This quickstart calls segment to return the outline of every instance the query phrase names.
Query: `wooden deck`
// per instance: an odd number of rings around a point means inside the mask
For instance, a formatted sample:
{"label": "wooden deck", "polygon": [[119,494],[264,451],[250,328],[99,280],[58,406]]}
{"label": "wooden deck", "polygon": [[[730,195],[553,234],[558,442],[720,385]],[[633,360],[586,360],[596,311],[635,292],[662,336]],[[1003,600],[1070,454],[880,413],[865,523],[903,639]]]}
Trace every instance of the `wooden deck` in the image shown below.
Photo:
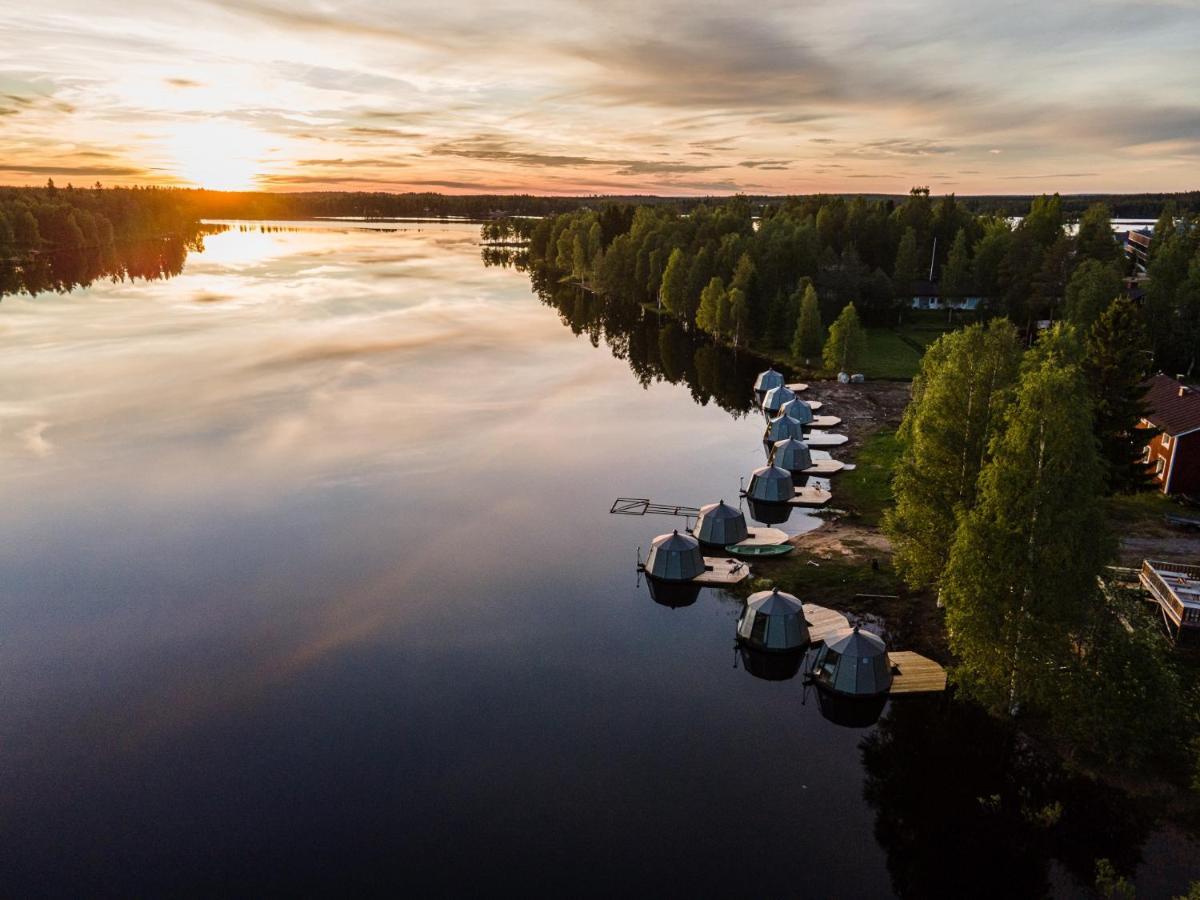
{"label": "wooden deck", "polygon": [[823,404],[820,400],[815,400],[805,399],[805,402],[814,413],[816,413],[822,408]]}
{"label": "wooden deck", "polygon": [[804,437],[804,442],[811,448],[821,448],[841,446],[849,440],[847,436],[842,434],[809,434]]}
{"label": "wooden deck", "polygon": [[719,558],[703,557],[707,571],[691,580],[691,583],[711,587],[726,587],[736,585],[750,576],[750,568],[746,563],[732,558]]}
{"label": "wooden deck", "polygon": [[815,508],[827,505],[832,499],[832,492],[811,486],[795,488],[795,495],[789,504],[796,507],[807,508]]}
{"label": "wooden deck", "polygon": [[842,471],[846,468],[846,464],[840,461],[831,459],[825,459],[821,460],[814,460],[812,466],[806,469],[802,470],[802,474],[810,476],[821,477],[827,477]]}
{"label": "wooden deck", "polygon": [[848,628],[849,624],[847,618],[840,612],[813,604],[805,603],[803,607],[805,617],[808,623],[810,638],[813,643],[823,642],[830,633]]}
{"label": "wooden deck", "polygon": [[890,651],[889,658],[895,670],[890,691],[892,695],[937,692],[945,691],[947,680],[946,671],[941,665],[919,654],[909,651]]}
{"label": "wooden deck", "polygon": [[802,423],[805,428],[832,428],[841,424],[843,420],[839,417],[830,415],[814,415],[813,420],[807,423]]}
{"label": "wooden deck", "polygon": [[1165,621],[1175,628],[1176,637],[1184,629],[1200,629],[1200,566],[1148,559],[1143,561],[1138,580],[1160,607]]}
{"label": "wooden deck", "polygon": [[809,389],[809,385],[806,383],[795,383],[785,385],[795,393],[800,393]]}
{"label": "wooden deck", "polygon": [[749,530],[749,537],[733,546],[739,547],[748,546],[775,546],[787,543],[789,539],[789,535],[781,530],[767,527],[757,527]]}

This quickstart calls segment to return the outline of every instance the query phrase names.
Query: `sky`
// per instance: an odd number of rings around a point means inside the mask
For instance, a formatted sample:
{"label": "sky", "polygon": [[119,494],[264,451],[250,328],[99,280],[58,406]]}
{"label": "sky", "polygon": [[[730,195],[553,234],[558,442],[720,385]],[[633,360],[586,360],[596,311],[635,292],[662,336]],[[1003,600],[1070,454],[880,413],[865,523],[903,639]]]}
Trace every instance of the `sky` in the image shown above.
{"label": "sky", "polygon": [[1200,0],[840,0],[836,3],[643,0],[440,0],[320,0],[0,0],[0,183],[153,184],[265,190],[363,190],[574,194],[905,193],[916,184],[958,194],[1170,191],[1200,189]]}

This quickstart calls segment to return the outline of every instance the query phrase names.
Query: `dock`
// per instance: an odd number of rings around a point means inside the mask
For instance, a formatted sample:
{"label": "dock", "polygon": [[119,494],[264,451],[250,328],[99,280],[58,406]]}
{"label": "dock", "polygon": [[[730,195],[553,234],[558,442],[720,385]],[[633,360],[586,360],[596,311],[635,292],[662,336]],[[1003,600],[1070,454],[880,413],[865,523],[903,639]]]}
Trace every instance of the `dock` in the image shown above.
{"label": "dock", "polygon": [[823,433],[819,434],[814,433],[805,436],[803,440],[810,448],[823,448],[840,446],[848,442],[848,436],[841,434],[827,434]]}
{"label": "dock", "polygon": [[836,427],[841,424],[843,420],[839,417],[830,415],[814,415],[813,419],[809,422],[803,424],[804,428],[831,428]]}
{"label": "dock", "polygon": [[827,505],[832,499],[832,493],[828,491],[812,486],[803,486],[795,489],[795,494],[789,505],[802,508],[815,508]]}
{"label": "dock", "polygon": [[893,679],[890,691],[891,695],[940,692],[945,690],[947,681],[946,671],[942,666],[930,659],[912,651],[891,651],[888,655],[893,668]]}
{"label": "dock", "polygon": [[799,393],[808,390],[809,386],[807,383],[795,383],[791,384],[787,384],[786,387],[795,393]]}
{"label": "dock", "polygon": [[643,516],[647,514],[669,515],[689,517],[697,517],[700,511],[698,507],[674,504],[656,503],[646,498],[616,498],[610,509],[610,514],[637,516]]}
{"label": "dock", "polygon": [[813,465],[808,468],[801,470],[803,475],[818,477],[827,477],[840,472],[846,468],[846,464],[840,461],[831,459],[813,460]]}
{"label": "dock", "polygon": [[1173,629],[1177,638],[1183,630],[1200,629],[1200,566],[1156,560],[1144,560],[1139,575],[1140,582],[1160,608],[1166,624]]}
{"label": "dock", "polygon": [[731,547],[767,546],[776,546],[788,543],[789,535],[779,529],[767,527],[749,529],[747,538]]}
{"label": "dock", "polygon": [[750,569],[746,563],[732,558],[722,558],[704,557],[706,571],[689,582],[706,587],[729,587],[737,584],[749,577]]}
{"label": "dock", "polygon": [[803,607],[805,618],[808,624],[810,638],[813,643],[823,642],[828,635],[836,631],[845,629],[849,627],[848,619],[843,614],[831,609],[804,602]]}

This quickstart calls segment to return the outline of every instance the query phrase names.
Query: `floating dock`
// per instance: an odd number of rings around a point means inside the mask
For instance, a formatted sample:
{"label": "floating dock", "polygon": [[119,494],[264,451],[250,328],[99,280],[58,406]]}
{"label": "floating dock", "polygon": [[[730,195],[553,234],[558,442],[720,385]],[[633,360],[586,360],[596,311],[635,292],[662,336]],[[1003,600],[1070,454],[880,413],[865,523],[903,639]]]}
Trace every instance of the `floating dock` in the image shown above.
{"label": "floating dock", "polygon": [[815,434],[807,434],[803,439],[806,444],[811,448],[823,448],[840,446],[848,442],[849,438],[845,435],[841,434]]}
{"label": "floating dock", "polygon": [[706,571],[685,583],[689,583],[709,587],[716,587],[720,588],[734,586],[750,576],[750,569],[746,562],[727,557],[723,558],[704,557]]}
{"label": "floating dock", "polygon": [[817,508],[827,505],[832,499],[832,492],[811,486],[795,488],[795,495],[788,505],[803,508]]}
{"label": "floating dock", "polygon": [[842,423],[842,418],[830,415],[814,415],[813,419],[809,422],[801,424],[806,428],[831,428],[836,427]]}
{"label": "floating dock", "polygon": [[813,460],[813,465],[801,471],[801,473],[807,476],[822,477],[827,477],[840,472],[846,468],[846,464],[840,461],[831,459]]}
{"label": "floating dock", "polygon": [[845,615],[834,610],[804,602],[803,607],[805,618],[808,624],[810,639],[812,643],[823,642],[826,636],[832,633],[849,627],[849,622]]}
{"label": "floating dock", "polygon": [[938,692],[945,691],[947,680],[946,671],[941,665],[917,653],[910,651],[889,651],[888,656],[893,669],[893,679],[889,693],[893,695]]}
{"label": "floating dock", "polygon": [[735,548],[761,546],[776,546],[786,544],[789,539],[789,535],[781,530],[775,528],[763,527],[748,530],[749,537],[739,543],[729,546]]}
{"label": "floating dock", "polygon": [[786,387],[795,393],[799,393],[808,390],[809,386],[807,383],[795,383],[791,384],[787,384]]}

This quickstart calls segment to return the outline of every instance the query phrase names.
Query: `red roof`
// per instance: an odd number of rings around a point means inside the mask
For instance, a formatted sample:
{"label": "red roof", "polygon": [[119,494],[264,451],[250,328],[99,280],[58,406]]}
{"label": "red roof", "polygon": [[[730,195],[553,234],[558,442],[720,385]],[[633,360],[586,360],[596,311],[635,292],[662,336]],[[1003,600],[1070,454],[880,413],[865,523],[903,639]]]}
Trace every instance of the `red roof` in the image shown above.
{"label": "red roof", "polygon": [[1175,379],[1160,373],[1145,382],[1147,389],[1144,400],[1149,411],[1146,417],[1158,429],[1171,436],[1177,436],[1200,428],[1200,389],[1184,385]]}

